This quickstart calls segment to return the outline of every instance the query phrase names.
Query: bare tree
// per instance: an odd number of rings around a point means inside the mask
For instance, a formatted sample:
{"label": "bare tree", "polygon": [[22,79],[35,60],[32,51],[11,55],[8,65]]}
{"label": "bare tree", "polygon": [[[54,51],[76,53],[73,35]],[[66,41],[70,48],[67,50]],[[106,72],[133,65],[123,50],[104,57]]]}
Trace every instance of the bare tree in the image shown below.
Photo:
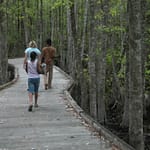
{"label": "bare tree", "polygon": [[[8,60],[7,54],[6,41],[6,32],[7,34],[6,30],[5,26],[6,28],[6,23],[4,17],[5,17],[4,13],[5,14],[1,8],[0,11],[0,85],[5,84],[3,83],[7,82],[7,76]],[[0,6],[2,6],[3,2],[3,0],[0,0]]]}
{"label": "bare tree", "polygon": [[144,150],[143,131],[143,83],[143,75],[142,73],[143,69],[142,54],[143,56],[142,45],[142,30],[141,25],[142,21],[141,6],[141,0],[128,0],[129,18],[129,141],[131,145],[135,147],[136,150]]}
{"label": "bare tree", "polygon": [[26,47],[27,47],[29,40],[29,28],[27,28],[28,20],[26,12],[26,5],[25,1],[22,1],[22,12],[23,20],[24,34],[25,38],[23,39],[25,39],[25,43]]}
{"label": "bare tree", "polygon": [[101,20],[100,21],[101,26],[102,30],[102,31],[99,35],[101,40],[100,44],[98,46],[99,51],[98,49],[96,56],[96,67],[97,89],[97,94],[98,116],[98,120],[100,123],[104,123],[106,120],[105,100],[105,91],[106,69],[106,52],[108,48],[108,40],[107,31],[106,33],[105,29],[108,25],[108,16],[109,4],[107,0],[103,0],[105,1],[101,1],[101,4],[97,5],[98,11],[100,8],[103,12],[103,16]]}
{"label": "bare tree", "polygon": [[89,15],[90,23],[89,44],[89,96],[90,110],[90,114],[93,118],[97,119],[97,106],[96,89],[96,67],[95,63],[96,53],[96,47],[97,49],[96,44],[97,38],[96,29],[95,29],[96,27],[95,12],[96,14],[95,10],[96,0],[91,0],[89,1],[89,5],[90,17]]}
{"label": "bare tree", "polygon": [[88,96],[89,98],[88,91],[88,69],[86,63],[87,65],[86,58],[87,60],[86,51],[86,40],[85,42],[86,38],[86,31],[88,24],[87,26],[88,14],[89,4],[89,0],[85,0],[84,16],[83,22],[84,26],[83,24],[83,30],[81,46],[81,54],[80,58],[82,63],[81,65],[81,69],[80,73],[81,73],[80,79],[81,95],[81,106],[85,112],[89,113],[89,105]]}

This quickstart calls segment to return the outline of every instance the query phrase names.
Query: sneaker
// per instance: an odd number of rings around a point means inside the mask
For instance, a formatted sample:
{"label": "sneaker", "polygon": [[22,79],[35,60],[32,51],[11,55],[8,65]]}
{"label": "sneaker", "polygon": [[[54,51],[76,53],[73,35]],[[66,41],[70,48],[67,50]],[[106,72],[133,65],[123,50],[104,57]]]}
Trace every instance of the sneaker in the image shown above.
{"label": "sneaker", "polygon": [[29,113],[30,112],[32,111],[32,107],[34,106],[30,105],[28,109]]}
{"label": "sneaker", "polygon": [[35,104],[34,107],[38,107],[38,104]]}
{"label": "sneaker", "polygon": [[45,90],[49,89],[48,88],[48,84],[45,84]]}

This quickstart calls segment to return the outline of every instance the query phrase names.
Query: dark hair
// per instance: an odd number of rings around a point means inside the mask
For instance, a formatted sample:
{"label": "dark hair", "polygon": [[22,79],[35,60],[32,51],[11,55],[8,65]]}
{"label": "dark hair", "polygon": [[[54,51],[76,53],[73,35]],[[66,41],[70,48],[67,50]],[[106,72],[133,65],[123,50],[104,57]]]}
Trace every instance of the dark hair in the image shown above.
{"label": "dark hair", "polygon": [[36,51],[35,53],[34,51],[30,53],[31,62],[32,61],[34,61],[35,60],[37,56]]}
{"label": "dark hair", "polygon": [[46,41],[46,42],[50,47],[51,45],[51,39],[49,37]]}

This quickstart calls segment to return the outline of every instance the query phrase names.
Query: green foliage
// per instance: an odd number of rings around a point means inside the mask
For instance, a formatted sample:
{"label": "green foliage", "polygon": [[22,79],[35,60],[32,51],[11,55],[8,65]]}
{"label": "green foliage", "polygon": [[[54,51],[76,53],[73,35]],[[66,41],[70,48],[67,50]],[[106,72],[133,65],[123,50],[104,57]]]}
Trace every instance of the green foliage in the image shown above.
{"label": "green foliage", "polygon": [[111,53],[107,53],[106,60],[107,64],[110,65],[112,64],[112,57]]}
{"label": "green foliage", "polygon": [[[53,1],[49,0],[52,2],[50,2],[50,6],[51,10],[54,10],[60,7],[68,7],[72,5],[72,2],[69,0],[62,0],[64,1],[60,0],[51,0]],[[45,4],[47,5],[47,0],[45,0]]]}
{"label": "green foliage", "polygon": [[111,91],[112,90],[108,90],[111,89],[112,82],[113,78],[113,71],[114,71],[112,66],[112,62],[113,60],[115,64],[114,65],[117,76],[120,82],[120,85],[123,86],[124,86],[125,77],[126,61],[126,57],[121,55],[121,52],[119,48],[117,50],[117,48],[115,49],[109,49],[106,57],[107,68],[106,75],[106,87],[107,91],[110,91],[107,94],[109,95]]}
{"label": "green foliage", "polygon": [[102,10],[101,8],[99,11],[98,10],[95,16],[95,20],[96,19],[102,20],[104,13]]}
{"label": "green foliage", "polygon": [[111,1],[111,5],[110,14],[114,17],[115,17],[121,14],[120,13],[121,0],[113,0]]}
{"label": "green foliage", "polygon": [[111,26],[111,27],[99,25],[97,28],[97,31],[102,32],[109,33],[107,34],[111,33],[120,34],[120,32],[124,32],[127,30],[123,27],[117,26]]}
{"label": "green foliage", "polygon": [[84,80],[85,78],[88,83],[90,81],[90,77],[89,74],[88,69],[83,69],[83,74]]}
{"label": "green foliage", "polygon": [[145,81],[145,87],[146,91],[149,91],[150,89],[150,53],[147,57],[147,61],[145,63],[145,79],[146,83]]}

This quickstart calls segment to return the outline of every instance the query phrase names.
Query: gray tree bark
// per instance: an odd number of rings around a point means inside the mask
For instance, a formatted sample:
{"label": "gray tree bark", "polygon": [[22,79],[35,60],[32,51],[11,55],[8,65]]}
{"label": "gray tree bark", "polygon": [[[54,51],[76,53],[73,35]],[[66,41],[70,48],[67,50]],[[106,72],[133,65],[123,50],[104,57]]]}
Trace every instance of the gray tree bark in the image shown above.
{"label": "gray tree bark", "polygon": [[[7,74],[8,62],[7,50],[6,43],[7,45],[6,40],[6,32],[7,34],[6,27],[7,25],[4,18],[5,18],[5,17],[4,13],[5,14],[1,8],[0,11],[0,85],[1,85],[7,82],[8,78]],[[1,6],[4,1],[2,0],[1,0],[0,3]]]}
{"label": "gray tree bark", "polygon": [[128,0],[129,14],[129,141],[131,145],[135,147],[136,150],[144,150],[143,131],[143,77],[142,73],[143,69],[142,62],[142,52],[143,54],[142,47],[142,36],[141,24],[142,20],[141,9],[141,0]]}
{"label": "gray tree bark", "polygon": [[75,55],[74,52],[75,52],[74,49],[74,42],[72,30],[71,19],[71,10],[69,5],[68,3],[67,12],[67,38],[68,36],[67,43],[67,50],[68,48],[67,53],[67,60],[68,68],[67,68],[70,75],[72,75],[74,78],[74,68],[75,70],[74,66],[75,68],[74,63],[75,65],[74,60]]}
{"label": "gray tree bark", "polygon": [[[89,68],[86,68],[86,62],[87,64],[86,59],[87,59],[85,55],[84,57],[84,53],[86,53],[85,50],[85,42],[86,34],[87,24],[88,12],[89,6],[89,2],[90,1],[86,0],[85,1],[84,16],[83,25],[84,23],[83,28],[82,40],[81,45],[81,56],[80,56],[82,64],[81,65],[81,74],[80,79],[81,95],[81,106],[83,110],[89,113],[89,106],[88,95],[89,97],[88,92],[88,74],[87,69]],[[85,66],[84,64],[85,62]]]}
{"label": "gray tree bark", "polygon": [[97,119],[97,106],[96,85],[96,64],[95,66],[96,60],[95,62],[96,54],[96,43],[97,39],[96,35],[97,36],[95,28],[96,28],[95,23],[96,23],[95,18],[95,8],[96,0],[91,0],[89,2],[89,6],[90,16],[89,18],[91,22],[90,22],[89,45],[89,67],[88,65],[89,69],[89,96],[90,100],[89,98],[90,106],[90,115],[95,119]]}
{"label": "gray tree bark", "polygon": [[28,18],[27,20],[26,9],[25,1],[22,1],[22,6],[23,12],[22,10],[23,19],[24,31],[25,35],[24,33],[25,38],[25,42],[26,48],[28,46],[29,40],[29,31],[27,27],[28,20],[27,22]]}
{"label": "gray tree bark", "polygon": [[97,56],[96,70],[97,80],[97,93],[98,111],[98,121],[101,123],[105,123],[106,119],[105,100],[105,88],[106,82],[105,84],[106,76],[106,54],[108,47],[108,39],[107,34],[104,28],[108,26],[108,18],[109,2],[106,0],[105,0],[100,3],[102,4],[97,5],[97,10],[102,9],[103,15],[102,20],[100,20],[102,28],[102,33],[100,33],[101,44],[97,46],[99,47],[99,49],[96,56]]}

